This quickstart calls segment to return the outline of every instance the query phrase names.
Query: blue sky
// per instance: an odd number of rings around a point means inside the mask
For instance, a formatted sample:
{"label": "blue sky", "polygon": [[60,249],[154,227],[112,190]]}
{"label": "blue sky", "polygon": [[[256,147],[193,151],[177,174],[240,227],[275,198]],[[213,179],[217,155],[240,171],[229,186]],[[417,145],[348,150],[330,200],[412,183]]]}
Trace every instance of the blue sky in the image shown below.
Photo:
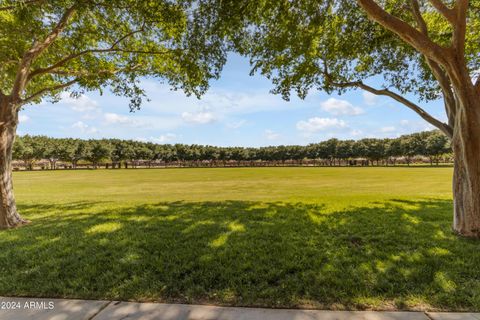
{"label": "blue sky", "polygon": [[[199,100],[194,97],[187,97],[181,92],[170,91],[168,86],[151,80],[141,81],[151,101],[144,104],[140,111],[129,113],[128,98],[117,97],[106,91],[102,96],[97,93],[88,93],[78,99],[71,98],[68,93],[62,95],[63,99],[59,103],[53,104],[46,102],[36,105],[29,105],[20,114],[19,134],[46,135],[53,137],[100,138],[118,138],[167,143],[207,144],[221,146],[259,146],[289,144],[303,145],[336,137],[342,139],[358,139],[366,137],[394,137],[408,133],[433,129],[412,111],[386,97],[378,97],[358,90],[342,95],[328,95],[323,92],[312,92],[304,101],[294,97],[288,102],[268,92],[273,88],[271,82],[260,75],[249,76],[250,68],[247,59],[232,54],[219,80],[212,82],[209,91]],[[441,120],[445,119],[442,102],[437,101],[420,105]],[[412,100],[417,101],[414,96],[409,96]]]}

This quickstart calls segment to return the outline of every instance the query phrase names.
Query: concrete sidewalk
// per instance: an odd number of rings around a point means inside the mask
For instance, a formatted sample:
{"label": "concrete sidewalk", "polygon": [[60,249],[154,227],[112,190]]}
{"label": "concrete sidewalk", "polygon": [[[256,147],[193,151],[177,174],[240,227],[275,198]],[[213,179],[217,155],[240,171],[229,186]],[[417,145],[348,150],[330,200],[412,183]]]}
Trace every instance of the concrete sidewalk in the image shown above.
{"label": "concrete sidewalk", "polygon": [[104,301],[57,299],[14,298],[0,297],[0,320],[23,320],[27,319],[42,320],[154,320],[291,320],[414,320],[480,320],[480,313],[388,312],[360,311],[332,311],[310,310],[280,309],[246,308],[193,305],[150,303],[140,303]]}

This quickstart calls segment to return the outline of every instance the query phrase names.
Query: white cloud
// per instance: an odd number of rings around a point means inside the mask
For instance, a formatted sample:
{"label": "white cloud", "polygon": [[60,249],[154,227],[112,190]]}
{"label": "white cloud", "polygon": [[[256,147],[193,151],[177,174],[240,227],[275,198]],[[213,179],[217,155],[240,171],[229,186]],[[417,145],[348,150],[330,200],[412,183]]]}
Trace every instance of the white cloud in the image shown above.
{"label": "white cloud", "polygon": [[329,98],[329,99],[321,103],[321,109],[333,115],[358,115],[363,113],[363,109],[354,106],[349,102],[345,100],[342,100],[333,98]]}
{"label": "white cloud", "polygon": [[280,138],[280,134],[277,133],[271,130],[268,129],[264,131],[264,135],[267,140],[275,140],[279,138]]}
{"label": "white cloud", "polygon": [[20,115],[19,116],[19,122],[22,123],[27,122],[30,118],[26,115],[22,115],[24,114]]}
{"label": "white cloud", "polygon": [[74,128],[82,130],[86,129],[88,126],[88,125],[81,121],[78,121],[72,125],[72,128]]}
{"label": "white cloud", "polygon": [[346,128],[347,126],[346,122],[342,120],[335,118],[324,118],[314,117],[304,121],[299,121],[296,126],[298,130],[306,132],[311,132],[309,133],[331,129],[337,129]]}
{"label": "white cloud", "polygon": [[60,96],[61,98],[61,102],[62,102],[70,106],[72,110],[79,112],[85,112],[96,111],[100,109],[98,103],[94,100],[83,94],[76,98],[71,96],[71,94],[67,92],[63,92]]}
{"label": "white cloud", "polygon": [[107,124],[134,124],[135,122],[134,120],[126,116],[117,114],[115,113],[105,113],[104,116],[104,118]]}
{"label": "white cloud", "polygon": [[199,112],[193,113],[187,112],[183,112],[181,116],[183,120],[189,123],[200,124],[207,124],[216,121],[217,119],[213,113],[209,112]]}
{"label": "white cloud", "polygon": [[378,96],[372,93],[367,91],[363,91],[363,97],[364,103],[371,106],[376,104],[378,101]]}
{"label": "white cloud", "polygon": [[393,126],[385,126],[387,127],[382,127],[380,130],[380,132],[384,133],[388,133],[395,132],[396,128]]}
{"label": "white cloud", "polygon": [[85,123],[81,121],[76,121],[72,126],[72,128],[77,129],[81,132],[83,133],[87,133],[91,134],[96,133],[99,131],[94,127],[92,127]]}

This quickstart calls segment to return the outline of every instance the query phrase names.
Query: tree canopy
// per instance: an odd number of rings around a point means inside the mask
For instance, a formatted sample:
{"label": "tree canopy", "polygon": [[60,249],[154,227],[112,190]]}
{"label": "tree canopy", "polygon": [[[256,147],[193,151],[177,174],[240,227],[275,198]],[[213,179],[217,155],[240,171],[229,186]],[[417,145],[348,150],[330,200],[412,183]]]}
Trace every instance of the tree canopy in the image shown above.
{"label": "tree canopy", "polygon": [[148,0],[144,1],[126,0],[56,0],[52,1],[34,0],[1,0],[0,5],[0,62],[0,94],[11,95],[15,104],[38,102],[44,97],[58,99],[58,93],[73,85],[75,95],[82,91],[111,89],[114,94],[130,97],[132,109],[139,108],[144,93],[138,81],[142,77],[149,77],[167,81],[174,89],[182,89],[188,94],[201,94],[208,88],[208,79],[217,78],[225,60],[225,46],[219,37],[202,29],[202,17],[196,15],[193,1]]}
{"label": "tree canopy", "polygon": [[[287,100],[293,91],[303,98],[312,90],[335,91],[340,93],[353,88],[360,88],[375,94],[388,96],[408,107],[451,137],[453,132],[455,110],[458,103],[452,77],[441,59],[457,47],[459,56],[465,60],[466,71],[473,82],[480,71],[480,0],[469,1],[387,0],[378,1],[324,0],[302,0],[284,1],[270,0],[248,1],[206,1],[210,5],[205,7],[227,17],[217,28],[231,37],[237,50],[250,57],[253,67],[252,72],[259,72],[271,79],[275,86],[274,92],[280,94]],[[428,113],[415,102],[407,99],[406,94],[414,94],[422,100],[444,99],[448,121],[444,123]],[[381,80],[382,84],[379,88],[372,85],[372,79]],[[465,17],[452,17],[457,12]],[[480,89],[480,81],[475,85]]]}

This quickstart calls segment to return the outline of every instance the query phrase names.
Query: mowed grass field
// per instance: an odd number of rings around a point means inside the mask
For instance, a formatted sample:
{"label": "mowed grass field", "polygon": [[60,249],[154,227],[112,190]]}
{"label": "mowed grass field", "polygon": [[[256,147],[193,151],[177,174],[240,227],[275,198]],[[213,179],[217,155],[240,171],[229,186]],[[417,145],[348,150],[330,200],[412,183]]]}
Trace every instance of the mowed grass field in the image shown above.
{"label": "mowed grass field", "polygon": [[33,222],[29,226],[0,232],[0,295],[153,301],[248,306],[329,308],[338,309],[480,310],[480,241],[458,238],[451,231],[452,210],[451,197],[451,168],[253,168],[118,170],[15,172],[14,177],[18,206],[22,214]]}

